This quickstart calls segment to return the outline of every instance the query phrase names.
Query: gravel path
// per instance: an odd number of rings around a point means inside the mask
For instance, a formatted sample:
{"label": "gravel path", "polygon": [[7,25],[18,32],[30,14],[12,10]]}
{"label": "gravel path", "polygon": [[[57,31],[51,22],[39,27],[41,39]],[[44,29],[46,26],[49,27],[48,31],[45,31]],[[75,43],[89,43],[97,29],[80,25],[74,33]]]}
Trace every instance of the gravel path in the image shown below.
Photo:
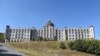
{"label": "gravel path", "polygon": [[0,43],[0,56],[27,56],[25,54],[18,52],[18,51],[8,47],[3,43]]}

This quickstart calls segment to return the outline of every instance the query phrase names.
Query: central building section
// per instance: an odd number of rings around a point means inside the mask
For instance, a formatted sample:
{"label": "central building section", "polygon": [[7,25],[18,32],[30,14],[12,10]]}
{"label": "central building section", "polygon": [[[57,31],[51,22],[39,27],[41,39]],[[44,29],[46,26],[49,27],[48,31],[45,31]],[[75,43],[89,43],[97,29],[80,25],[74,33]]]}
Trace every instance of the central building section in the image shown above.
{"label": "central building section", "polygon": [[53,39],[57,37],[56,32],[56,30],[54,24],[50,21],[48,21],[46,25],[45,25],[43,29],[39,29],[38,32],[38,37],[43,37],[43,39],[50,40],[55,40]]}

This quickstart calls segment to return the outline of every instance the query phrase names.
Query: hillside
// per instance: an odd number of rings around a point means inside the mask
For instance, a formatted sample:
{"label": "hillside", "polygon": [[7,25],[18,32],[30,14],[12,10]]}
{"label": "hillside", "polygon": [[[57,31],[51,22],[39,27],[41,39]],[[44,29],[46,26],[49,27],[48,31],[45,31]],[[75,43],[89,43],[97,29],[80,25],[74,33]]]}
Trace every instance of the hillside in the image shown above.
{"label": "hillside", "polygon": [[[7,45],[10,45],[8,46],[13,47],[17,50],[19,50],[19,51],[24,53],[28,55],[29,56],[95,56],[95,55],[84,53],[75,51],[69,50],[69,48],[62,50],[64,49],[59,48],[60,42],[54,41],[35,41],[33,42],[29,42],[15,43],[7,43]],[[65,43],[66,43],[66,42],[65,41]]]}

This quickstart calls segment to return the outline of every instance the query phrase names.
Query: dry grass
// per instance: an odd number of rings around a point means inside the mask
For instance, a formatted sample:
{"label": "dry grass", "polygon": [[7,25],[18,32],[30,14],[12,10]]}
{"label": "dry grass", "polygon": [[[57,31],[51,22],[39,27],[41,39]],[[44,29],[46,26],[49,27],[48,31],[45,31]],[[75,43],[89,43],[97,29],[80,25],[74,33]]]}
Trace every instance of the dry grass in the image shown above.
{"label": "dry grass", "polygon": [[15,43],[6,43],[11,47],[13,47],[22,52],[28,55],[29,56],[94,56],[94,55],[80,52],[74,51],[72,51],[68,49],[63,50],[59,48],[60,42],[54,41],[35,41],[33,42],[29,42]]}

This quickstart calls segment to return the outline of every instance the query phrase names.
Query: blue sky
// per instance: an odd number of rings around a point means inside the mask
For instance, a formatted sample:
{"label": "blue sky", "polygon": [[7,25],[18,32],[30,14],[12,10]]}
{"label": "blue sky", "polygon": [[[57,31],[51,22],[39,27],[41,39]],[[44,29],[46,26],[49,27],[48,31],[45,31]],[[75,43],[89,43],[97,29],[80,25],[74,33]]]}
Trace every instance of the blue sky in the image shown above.
{"label": "blue sky", "polygon": [[57,28],[69,27],[70,28],[75,27],[75,28],[79,27],[83,27],[85,28],[91,26],[89,25],[93,25],[95,28],[95,34],[97,39],[100,39],[100,29],[99,31],[100,27],[99,23],[100,21],[100,0],[0,0],[0,32],[4,32],[5,30],[6,25],[10,25],[12,27],[32,27],[41,28],[46,24],[48,20],[50,20],[54,23]]}

